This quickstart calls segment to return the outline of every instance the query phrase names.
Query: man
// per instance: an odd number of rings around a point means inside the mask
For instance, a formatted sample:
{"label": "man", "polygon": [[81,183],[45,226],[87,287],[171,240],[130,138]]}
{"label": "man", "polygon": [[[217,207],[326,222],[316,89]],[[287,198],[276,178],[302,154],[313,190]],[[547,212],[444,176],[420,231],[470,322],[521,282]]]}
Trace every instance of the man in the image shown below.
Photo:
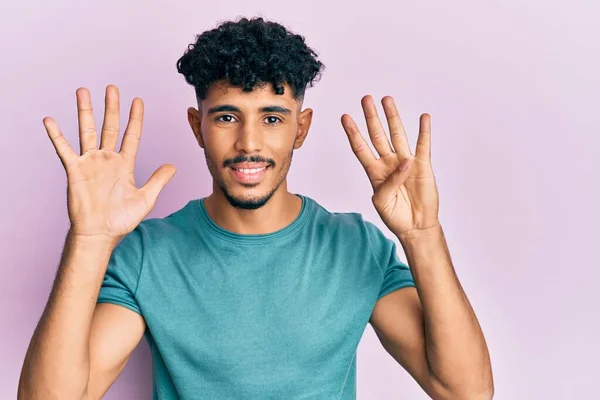
{"label": "man", "polygon": [[416,153],[412,155],[392,97],[381,100],[391,133],[391,145],[386,136],[370,95],[361,100],[370,136],[379,158],[375,157],[348,114],[341,117],[353,151],[364,167],[374,189],[373,204],[387,227],[397,236],[407,256],[408,266],[398,260],[395,243],[358,213],[331,213],[309,197],[288,192],[286,179],[294,150],[301,148],[310,128],[313,110],[301,108],[305,91],[320,75],[323,66],[301,36],[290,33],[282,26],[259,18],[226,23],[199,36],[177,63],[178,69],[195,89],[199,107],[188,109],[189,122],[213,178],[213,193],[205,198],[192,200],[168,217],[143,220],[176,170],[172,165],[162,165],[140,190],[134,184],[134,163],[142,129],[143,101],[134,99],[119,153],[115,151],[119,127],[119,96],[116,86],[107,86],[104,119],[98,148],[89,92],[81,87],[77,92],[80,133],[80,156],[73,153],[53,119],[45,117],[44,124],[67,173],[70,227],[53,291],[27,351],[19,387],[19,399],[100,399],[119,374],[144,335],[152,351],[154,399],[355,399],[356,348],[369,321],[389,354],[410,373],[429,396],[436,399],[490,399],[493,393],[491,365],[483,333],[455,274],[438,217],[438,196],[430,161],[430,118],[422,114]]}

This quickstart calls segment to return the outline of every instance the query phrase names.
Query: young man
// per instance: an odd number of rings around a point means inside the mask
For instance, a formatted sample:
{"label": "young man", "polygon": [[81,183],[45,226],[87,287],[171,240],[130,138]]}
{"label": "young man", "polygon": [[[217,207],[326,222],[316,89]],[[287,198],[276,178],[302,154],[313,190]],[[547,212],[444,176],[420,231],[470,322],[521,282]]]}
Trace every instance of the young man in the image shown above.
{"label": "young man", "polygon": [[173,165],[162,165],[139,190],[134,183],[134,164],[142,127],[143,103],[135,98],[119,152],[115,151],[119,127],[119,96],[116,86],[107,86],[104,122],[98,148],[89,92],[83,88],[77,90],[81,147],[79,156],[69,147],[53,118],[44,118],[44,125],[67,172],[70,227],[53,291],[27,351],[19,387],[19,399],[99,399],[123,369],[131,353],[144,335],[152,351],[154,399],[355,399],[356,347],[369,321],[386,349],[434,399],[491,399],[493,392],[491,365],[483,333],[454,272],[438,216],[438,196],[430,161],[430,118],[422,114],[416,154],[412,155],[392,97],[382,101],[392,138],[389,144],[370,95],[361,100],[370,136],[379,158],[373,154],[348,114],[341,117],[353,151],[366,170],[374,190],[373,203],[386,226],[397,236],[407,256],[408,266],[398,259],[395,243],[357,213],[331,213],[309,197],[288,192],[286,179],[294,150],[301,148],[311,125],[312,109],[301,109],[305,89],[318,79],[323,66],[301,36],[289,32],[281,25],[259,19],[231,21],[201,35],[178,62],[178,69],[196,89],[199,109],[189,108],[188,119],[214,181],[212,195],[190,201],[181,209],[164,218],[145,219],[160,192],[176,172]]}

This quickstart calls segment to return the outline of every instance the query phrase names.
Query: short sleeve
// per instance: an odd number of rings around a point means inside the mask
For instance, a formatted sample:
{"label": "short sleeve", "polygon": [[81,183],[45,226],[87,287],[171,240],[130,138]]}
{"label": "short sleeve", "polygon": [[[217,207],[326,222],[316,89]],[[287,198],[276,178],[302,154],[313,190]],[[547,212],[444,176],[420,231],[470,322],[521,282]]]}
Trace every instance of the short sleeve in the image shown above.
{"label": "short sleeve", "polygon": [[139,225],[138,227],[124,237],[117,245],[112,252],[99,294],[97,303],[111,303],[125,307],[139,314],[142,314],[136,299],[136,293],[141,269],[143,249],[141,229]]}
{"label": "short sleeve", "polygon": [[398,257],[396,243],[392,240],[386,237],[380,229],[371,222],[365,221],[369,237],[369,241],[373,255],[383,275],[381,287],[378,295],[378,299],[398,289],[406,287],[415,287],[414,280],[410,269],[408,265],[400,261]]}

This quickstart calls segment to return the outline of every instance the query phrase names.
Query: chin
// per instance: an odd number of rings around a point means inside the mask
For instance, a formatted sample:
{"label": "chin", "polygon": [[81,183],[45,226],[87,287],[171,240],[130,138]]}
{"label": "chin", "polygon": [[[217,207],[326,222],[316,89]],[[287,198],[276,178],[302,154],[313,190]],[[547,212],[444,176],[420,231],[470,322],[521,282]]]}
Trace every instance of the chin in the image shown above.
{"label": "chin", "polygon": [[262,194],[231,194],[227,189],[223,190],[223,194],[230,204],[232,206],[239,209],[252,210],[258,209],[264,206],[270,199],[275,193],[276,189]]}

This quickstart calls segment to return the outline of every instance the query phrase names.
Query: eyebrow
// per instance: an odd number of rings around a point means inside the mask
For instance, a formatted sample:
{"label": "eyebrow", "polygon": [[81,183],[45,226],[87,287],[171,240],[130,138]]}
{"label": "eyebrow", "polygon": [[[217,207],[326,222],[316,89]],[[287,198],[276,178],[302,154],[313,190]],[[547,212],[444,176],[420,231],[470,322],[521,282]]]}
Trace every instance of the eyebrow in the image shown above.
{"label": "eyebrow", "polygon": [[[211,114],[228,111],[233,112],[241,112],[240,108],[228,104],[224,104],[226,105],[221,105],[210,108],[207,110],[207,114]],[[272,106],[267,106],[259,108],[259,112],[263,113],[266,112],[276,112],[284,114],[290,114],[293,112],[289,109],[281,106],[271,105]]]}

